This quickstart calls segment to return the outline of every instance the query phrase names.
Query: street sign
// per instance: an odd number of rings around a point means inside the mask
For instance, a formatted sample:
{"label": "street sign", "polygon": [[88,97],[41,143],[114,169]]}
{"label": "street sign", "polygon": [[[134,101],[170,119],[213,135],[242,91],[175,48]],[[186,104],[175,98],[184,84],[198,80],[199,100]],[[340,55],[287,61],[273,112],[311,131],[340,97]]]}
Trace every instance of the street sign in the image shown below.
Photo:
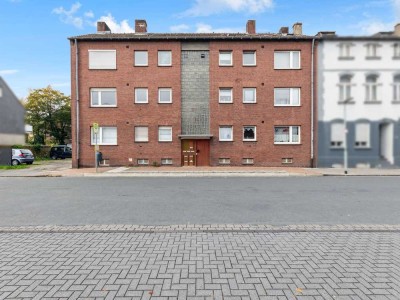
{"label": "street sign", "polygon": [[92,127],[93,125],[93,130],[95,134],[97,134],[99,130],[99,124],[97,123],[93,123]]}

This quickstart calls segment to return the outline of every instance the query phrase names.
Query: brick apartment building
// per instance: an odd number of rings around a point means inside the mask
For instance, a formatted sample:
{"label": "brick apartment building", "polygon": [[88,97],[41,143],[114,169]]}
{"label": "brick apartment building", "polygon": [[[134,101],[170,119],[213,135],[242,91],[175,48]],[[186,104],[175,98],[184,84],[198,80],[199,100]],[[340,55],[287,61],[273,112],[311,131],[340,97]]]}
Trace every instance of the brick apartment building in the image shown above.
{"label": "brick apartment building", "polygon": [[317,37],[302,35],[302,23],[295,23],[291,34],[286,26],[275,34],[256,33],[255,20],[248,20],[245,33],[190,33],[170,34],[148,33],[146,20],[135,20],[135,33],[123,34],[112,33],[105,22],[98,22],[97,33],[70,37],[72,80],[73,167],[93,166],[95,137],[93,133],[93,122],[100,125],[97,142],[104,157],[111,166],[130,165],[216,166],[220,165],[289,166],[313,167],[316,160],[316,85]]}

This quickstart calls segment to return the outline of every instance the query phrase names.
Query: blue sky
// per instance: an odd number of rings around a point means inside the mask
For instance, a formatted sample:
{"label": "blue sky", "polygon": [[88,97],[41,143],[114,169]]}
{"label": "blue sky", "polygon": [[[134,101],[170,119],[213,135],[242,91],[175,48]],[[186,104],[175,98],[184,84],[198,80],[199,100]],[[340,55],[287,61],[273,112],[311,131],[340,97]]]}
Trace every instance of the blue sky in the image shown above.
{"label": "blue sky", "polygon": [[95,23],[99,20],[105,20],[114,32],[126,32],[133,31],[135,19],[147,19],[148,32],[243,32],[247,19],[255,19],[257,23],[257,32],[277,32],[282,25],[291,27],[294,22],[302,22],[304,34],[314,35],[319,31],[332,30],[341,35],[363,35],[381,31],[393,30],[394,24],[400,22],[400,0],[120,0],[116,1],[92,0],[64,1],[46,0],[0,0],[0,26],[1,30],[0,59],[0,73],[19,98],[26,97],[30,89],[39,88],[50,85],[70,96],[70,62],[69,43],[66,37],[95,32]]}

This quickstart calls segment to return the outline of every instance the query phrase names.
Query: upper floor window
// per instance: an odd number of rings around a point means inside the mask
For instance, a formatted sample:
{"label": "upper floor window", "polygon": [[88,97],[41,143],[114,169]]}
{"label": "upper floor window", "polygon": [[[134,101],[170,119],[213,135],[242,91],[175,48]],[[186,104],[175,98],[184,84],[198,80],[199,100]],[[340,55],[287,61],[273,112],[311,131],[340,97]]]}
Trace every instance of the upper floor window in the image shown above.
{"label": "upper floor window", "polygon": [[172,103],[172,89],[170,88],[159,88],[159,97],[158,102],[161,103]]}
{"label": "upper floor window", "polygon": [[94,107],[98,106],[109,107],[115,107],[117,102],[116,92],[116,88],[92,88],[91,90],[90,88],[91,100],[91,106]]}
{"label": "upper floor window", "polygon": [[351,59],[355,58],[351,55],[351,49],[353,45],[352,43],[342,43],[340,44],[339,45],[339,59]]}
{"label": "upper floor window", "polygon": [[370,44],[366,44],[367,54],[367,59],[378,59],[380,58],[378,54],[378,50],[380,46],[378,43],[368,43]]}
{"label": "upper floor window", "polygon": [[274,143],[277,144],[296,144],[300,143],[300,126],[278,126],[274,128],[275,135],[274,136]]}
{"label": "upper floor window", "polygon": [[400,43],[395,43],[393,46],[394,52],[393,57],[396,58],[400,58]]}
{"label": "upper floor window", "polygon": [[[96,135],[94,132],[93,127],[91,127],[91,144],[94,145],[96,144],[101,145],[117,145],[117,127],[100,127],[98,128],[98,132]],[[96,141],[96,137],[97,139],[97,144]]]}
{"label": "upper floor window", "polygon": [[148,89],[146,88],[135,88],[135,103],[148,103]]}
{"label": "upper floor window", "polygon": [[300,51],[275,51],[274,54],[274,68],[277,69],[300,69]]}
{"label": "upper floor window", "polygon": [[162,142],[172,142],[172,127],[168,126],[161,126],[163,127],[159,127],[159,141]]}
{"label": "upper floor window", "polygon": [[243,66],[255,66],[256,64],[256,52],[254,51],[244,51],[243,54]]}
{"label": "upper floor window", "polygon": [[89,69],[116,69],[116,50],[89,50]]}
{"label": "upper floor window", "polygon": [[340,76],[339,89],[339,101],[342,102],[350,101],[352,99],[351,92],[352,82],[351,84],[352,75],[347,74],[345,75]]}
{"label": "upper floor window", "polygon": [[366,148],[370,147],[370,124],[368,123],[357,123],[355,127],[355,147],[358,148]]}
{"label": "upper floor window", "polygon": [[233,103],[232,88],[220,88],[219,91],[219,103]]}
{"label": "upper floor window", "polygon": [[330,144],[332,148],[340,148],[344,146],[344,133],[345,135],[344,127],[344,123],[332,123],[331,126],[331,131]]}
{"label": "upper floor window", "polygon": [[158,66],[171,66],[172,64],[172,52],[170,51],[158,51]]}
{"label": "upper floor window", "polygon": [[243,88],[243,103],[256,103],[256,88]]}
{"label": "upper floor window", "polygon": [[233,65],[232,58],[232,51],[220,51],[219,54],[219,66],[231,66]]}
{"label": "upper floor window", "polygon": [[299,106],[300,104],[300,88],[275,88],[274,91],[274,105],[277,106]]}
{"label": "upper floor window", "polygon": [[374,74],[373,74],[366,76],[366,85],[365,83],[366,89],[366,97],[365,101],[368,102],[374,102],[378,101],[378,85],[379,87],[378,80],[379,76]]}
{"label": "upper floor window", "polygon": [[134,54],[135,66],[148,66],[148,51],[135,51]]}
{"label": "upper floor window", "polygon": [[219,141],[233,141],[233,127],[231,126],[220,126],[219,129]]}
{"label": "upper floor window", "polygon": [[398,102],[400,102],[400,74],[394,76],[393,89],[393,101]]}
{"label": "upper floor window", "polygon": [[256,141],[256,126],[244,126],[243,129],[243,141]]}
{"label": "upper floor window", "polygon": [[148,142],[148,127],[146,126],[136,126],[135,129],[135,142]]}

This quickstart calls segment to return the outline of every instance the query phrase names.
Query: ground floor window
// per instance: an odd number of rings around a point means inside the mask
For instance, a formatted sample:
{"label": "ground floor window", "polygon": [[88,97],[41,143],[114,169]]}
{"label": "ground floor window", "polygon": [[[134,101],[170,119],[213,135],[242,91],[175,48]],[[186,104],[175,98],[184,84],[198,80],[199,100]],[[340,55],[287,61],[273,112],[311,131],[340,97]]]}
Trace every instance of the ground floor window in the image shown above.
{"label": "ground floor window", "polygon": [[331,125],[330,144],[330,146],[333,148],[340,148],[344,146],[344,124],[342,123],[334,123],[332,124]]}
{"label": "ground floor window", "polygon": [[358,148],[366,148],[370,147],[370,124],[368,123],[357,123],[355,126],[355,147]]}
{"label": "ground floor window", "polygon": [[274,132],[275,132],[274,139],[274,143],[277,144],[296,144],[300,143],[300,126],[276,126]]}
{"label": "ground floor window", "polygon": [[96,144],[96,136],[97,138],[97,144],[100,145],[117,145],[117,127],[100,127],[99,126],[97,136],[94,132],[92,127],[91,130],[91,144],[94,145]]}

